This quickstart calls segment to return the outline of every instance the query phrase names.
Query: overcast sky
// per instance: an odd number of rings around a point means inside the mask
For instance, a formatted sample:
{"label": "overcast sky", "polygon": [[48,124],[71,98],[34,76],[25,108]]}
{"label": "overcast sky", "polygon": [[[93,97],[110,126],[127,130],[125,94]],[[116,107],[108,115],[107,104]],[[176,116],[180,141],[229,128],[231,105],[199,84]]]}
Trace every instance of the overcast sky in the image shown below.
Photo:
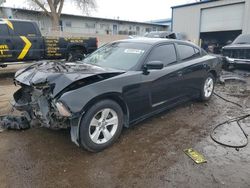
{"label": "overcast sky", "polygon": [[[152,0],[148,1],[144,0],[96,0],[98,6],[96,11],[91,12],[90,16],[109,18],[113,18],[117,19],[118,17],[123,20],[138,21],[147,21],[157,19],[171,18],[171,6],[188,3],[194,2],[196,0]],[[21,8],[25,6],[25,0],[6,0],[4,6]],[[81,11],[76,9],[70,2],[69,0],[64,6],[63,12],[71,14],[82,14]]]}

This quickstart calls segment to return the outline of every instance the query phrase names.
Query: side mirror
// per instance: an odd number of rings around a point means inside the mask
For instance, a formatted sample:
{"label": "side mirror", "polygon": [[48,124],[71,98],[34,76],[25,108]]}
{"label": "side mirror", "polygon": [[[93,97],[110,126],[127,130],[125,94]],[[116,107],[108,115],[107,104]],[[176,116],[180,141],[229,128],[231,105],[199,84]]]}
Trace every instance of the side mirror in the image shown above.
{"label": "side mirror", "polygon": [[163,69],[164,65],[161,61],[149,61],[151,62],[147,62],[144,66],[144,69],[149,70],[158,70]]}

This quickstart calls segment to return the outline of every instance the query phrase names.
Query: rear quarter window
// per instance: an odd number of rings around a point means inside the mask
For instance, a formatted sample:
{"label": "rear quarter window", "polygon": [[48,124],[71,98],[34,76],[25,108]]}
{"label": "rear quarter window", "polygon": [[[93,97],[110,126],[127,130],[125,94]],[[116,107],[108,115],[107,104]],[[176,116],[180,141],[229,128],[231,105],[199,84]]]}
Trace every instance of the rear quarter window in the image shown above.
{"label": "rear quarter window", "polygon": [[200,50],[196,48],[194,48],[195,54],[198,55],[200,54]]}
{"label": "rear quarter window", "polygon": [[188,45],[182,44],[178,44],[178,47],[181,60],[188,60],[194,58],[198,56],[200,56],[200,50],[198,50],[198,49]]}
{"label": "rear quarter window", "polygon": [[16,35],[23,36],[36,36],[38,35],[36,29],[32,23],[28,22],[13,22],[14,27],[14,31]]}
{"label": "rear quarter window", "polygon": [[201,55],[203,56],[207,55],[207,52],[203,49],[201,49]]}

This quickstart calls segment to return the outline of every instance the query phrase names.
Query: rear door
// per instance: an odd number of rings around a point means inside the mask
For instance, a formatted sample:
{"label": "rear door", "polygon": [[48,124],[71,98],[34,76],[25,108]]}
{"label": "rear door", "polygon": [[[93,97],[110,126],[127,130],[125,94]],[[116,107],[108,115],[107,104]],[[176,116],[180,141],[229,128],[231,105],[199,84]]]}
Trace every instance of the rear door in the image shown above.
{"label": "rear door", "polygon": [[44,46],[43,39],[39,30],[38,29],[37,25],[34,25],[36,24],[32,22],[18,21],[12,21],[13,26],[12,37],[12,41],[14,45],[15,50],[13,54],[14,54],[17,61],[28,60],[37,60],[41,59],[44,55]]}
{"label": "rear door", "polygon": [[205,60],[199,48],[194,47],[196,46],[189,45],[185,43],[178,43],[177,47],[180,60],[181,69],[179,71],[181,78],[182,82],[180,84],[182,94],[183,93],[187,96],[191,97],[195,95],[199,95],[201,86],[204,78],[206,74],[206,70],[207,66],[205,62]]}

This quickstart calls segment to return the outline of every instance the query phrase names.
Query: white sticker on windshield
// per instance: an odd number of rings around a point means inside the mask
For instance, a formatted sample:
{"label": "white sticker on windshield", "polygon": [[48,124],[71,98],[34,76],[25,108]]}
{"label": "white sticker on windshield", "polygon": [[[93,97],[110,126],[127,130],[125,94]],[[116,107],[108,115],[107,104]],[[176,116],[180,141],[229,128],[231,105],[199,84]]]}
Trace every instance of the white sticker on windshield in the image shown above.
{"label": "white sticker on windshield", "polygon": [[140,54],[144,53],[144,50],[136,49],[125,49],[124,52],[127,53]]}

